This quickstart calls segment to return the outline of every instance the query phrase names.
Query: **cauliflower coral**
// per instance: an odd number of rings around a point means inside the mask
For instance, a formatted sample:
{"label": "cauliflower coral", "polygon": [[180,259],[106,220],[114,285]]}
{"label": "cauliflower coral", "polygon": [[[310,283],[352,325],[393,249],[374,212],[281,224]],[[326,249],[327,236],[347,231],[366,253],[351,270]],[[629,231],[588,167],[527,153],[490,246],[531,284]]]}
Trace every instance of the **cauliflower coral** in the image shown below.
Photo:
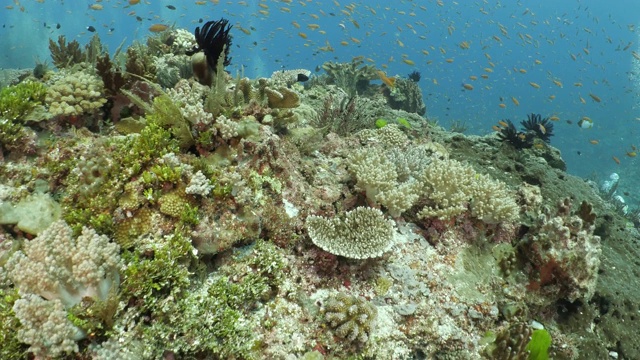
{"label": "cauliflower coral", "polygon": [[74,239],[72,235],[72,229],[63,221],[56,221],[34,239],[25,243],[24,249],[13,254],[6,265],[9,277],[19,291],[21,298],[14,304],[14,311],[22,325],[18,333],[19,340],[32,346],[28,349],[37,356],[56,356],[64,352],[77,351],[76,341],[86,336],[81,329],[74,326],[66,316],[66,310],[78,304],[87,297],[97,300],[106,300],[111,290],[118,286],[119,280],[118,268],[120,261],[118,245],[109,241],[108,237],[99,235],[92,229],[84,227],[80,236]]}

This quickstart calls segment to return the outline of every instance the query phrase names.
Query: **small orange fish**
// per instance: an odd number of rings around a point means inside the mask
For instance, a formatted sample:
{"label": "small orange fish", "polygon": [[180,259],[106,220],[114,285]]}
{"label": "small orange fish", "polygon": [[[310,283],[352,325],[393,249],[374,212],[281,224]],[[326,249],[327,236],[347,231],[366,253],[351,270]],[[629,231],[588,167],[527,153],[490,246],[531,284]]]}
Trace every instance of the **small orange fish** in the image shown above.
{"label": "small orange fish", "polygon": [[637,155],[636,151],[632,151],[630,152],[626,152],[626,156],[631,157],[636,157]]}
{"label": "small orange fish", "polygon": [[533,88],[538,89],[540,88],[540,85],[534,82],[529,82],[529,83]]}
{"label": "small orange fish", "polygon": [[553,121],[558,121],[561,119],[556,115],[554,115],[548,118],[550,119],[548,120]]}
{"label": "small orange fish", "polygon": [[593,101],[600,103],[601,101],[601,97],[600,99],[597,95],[590,93],[589,92],[589,96],[593,99]]}
{"label": "small orange fish", "polygon": [[141,0],[130,0],[128,1],[129,5],[135,5],[141,2],[139,1]]}
{"label": "small orange fish", "polygon": [[521,105],[520,104],[518,100],[519,99],[514,98],[516,97],[511,97],[512,102],[517,106]]}
{"label": "small orange fish", "polygon": [[492,129],[497,132],[501,132],[502,130],[501,128],[495,125],[494,126],[493,124]]}
{"label": "small orange fish", "polygon": [[415,62],[409,59],[403,59],[402,61],[406,64],[411,66],[415,65]]}
{"label": "small orange fish", "polygon": [[462,85],[464,89],[469,90],[469,91],[474,89],[474,87],[470,84],[463,83],[465,84]]}
{"label": "small orange fish", "polygon": [[508,127],[508,123],[503,120],[499,120],[501,121],[498,121],[498,124],[503,127]]}
{"label": "small orange fish", "polygon": [[620,161],[616,156],[612,156],[612,158],[616,164],[620,165]]}
{"label": "small orange fish", "polygon": [[498,106],[503,109],[507,107],[506,106],[504,103],[500,103]]}
{"label": "small orange fish", "polygon": [[596,145],[599,144],[599,140],[595,139],[591,139],[593,140],[589,140],[590,144]]}
{"label": "small orange fish", "polygon": [[396,78],[394,77],[387,77],[387,75],[382,71],[378,71],[377,73],[380,79],[384,84],[393,89],[394,87],[395,89],[395,84]]}
{"label": "small orange fish", "polygon": [[153,32],[155,33],[164,31],[168,29],[170,27],[164,24],[154,24],[149,27],[149,31]]}

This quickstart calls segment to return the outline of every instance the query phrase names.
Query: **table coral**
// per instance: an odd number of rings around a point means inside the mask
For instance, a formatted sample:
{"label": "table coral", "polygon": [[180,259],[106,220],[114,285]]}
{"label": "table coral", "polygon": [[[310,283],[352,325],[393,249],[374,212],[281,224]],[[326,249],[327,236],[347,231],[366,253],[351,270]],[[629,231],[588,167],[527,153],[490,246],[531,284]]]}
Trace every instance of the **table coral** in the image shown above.
{"label": "table coral", "polygon": [[307,218],[306,224],[309,235],[314,243],[325,250],[333,254],[356,259],[366,259],[380,256],[394,244],[395,224],[390,220],[386,219],[384,215],[380,210],[366,207],[360,207],[346,213],[341,217],[330,219],[312,215]]}

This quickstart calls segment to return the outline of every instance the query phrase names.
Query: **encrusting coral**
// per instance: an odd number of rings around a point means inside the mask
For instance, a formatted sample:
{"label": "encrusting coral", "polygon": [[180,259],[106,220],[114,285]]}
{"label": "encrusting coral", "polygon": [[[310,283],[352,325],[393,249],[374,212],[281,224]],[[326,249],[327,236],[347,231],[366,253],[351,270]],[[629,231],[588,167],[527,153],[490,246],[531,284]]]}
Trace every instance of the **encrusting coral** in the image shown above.
{"label": "encrusting coral", "polygon": [[559,204],[555,214],[549,210],[539,216],[537,223],[530,231],[530,235],[521,245],[521,249],[534,267],[531,271],[532,279],[529,287],[533,290],[539,290],[544,293],[573,302],[579,299],[589,301],[594,293],[599,271],[601,250],[600,237],[594,234],[595,224],[595,217],[590,204],[583,202],[577,212],[571,213],[572,202],[567,198]]}

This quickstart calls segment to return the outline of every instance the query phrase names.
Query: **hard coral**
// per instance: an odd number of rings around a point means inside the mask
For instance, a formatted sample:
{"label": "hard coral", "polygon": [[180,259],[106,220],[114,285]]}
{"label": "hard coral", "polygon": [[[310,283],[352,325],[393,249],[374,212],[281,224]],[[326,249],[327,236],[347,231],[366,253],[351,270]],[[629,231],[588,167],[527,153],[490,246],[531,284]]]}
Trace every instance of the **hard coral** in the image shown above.
{"label": "hard coral", "polygon": [[314,215],[307,217],[306,226],[312,240],[316,245],[333,254],[355,259],[364,259],[378,257],[388,250],[394,244],[395,226],[392,220],[386,219],[380,210],[371,208],[359,207],[339,217],[328,219]]}
{"label": "hard coral", "polygon": [[101,79],[85,70],[75,72],[70,72],[62,71],[53,78],[51,85],[48,89],[45,100],[49,106],[49,110],[53,115],[74,116],[94,113],[105,104],[107,100],[103,97],[104,85]]}
{"label": "hard coral", "polygon": [[362,298],[344,293],[337,293],[326,300],[321,310],[324,315],[326,321],[334,331],[337,336],[352,342],[357,342],[362,344],[367,342],[375,325],[377,315],[377,311],[376,307]]}

